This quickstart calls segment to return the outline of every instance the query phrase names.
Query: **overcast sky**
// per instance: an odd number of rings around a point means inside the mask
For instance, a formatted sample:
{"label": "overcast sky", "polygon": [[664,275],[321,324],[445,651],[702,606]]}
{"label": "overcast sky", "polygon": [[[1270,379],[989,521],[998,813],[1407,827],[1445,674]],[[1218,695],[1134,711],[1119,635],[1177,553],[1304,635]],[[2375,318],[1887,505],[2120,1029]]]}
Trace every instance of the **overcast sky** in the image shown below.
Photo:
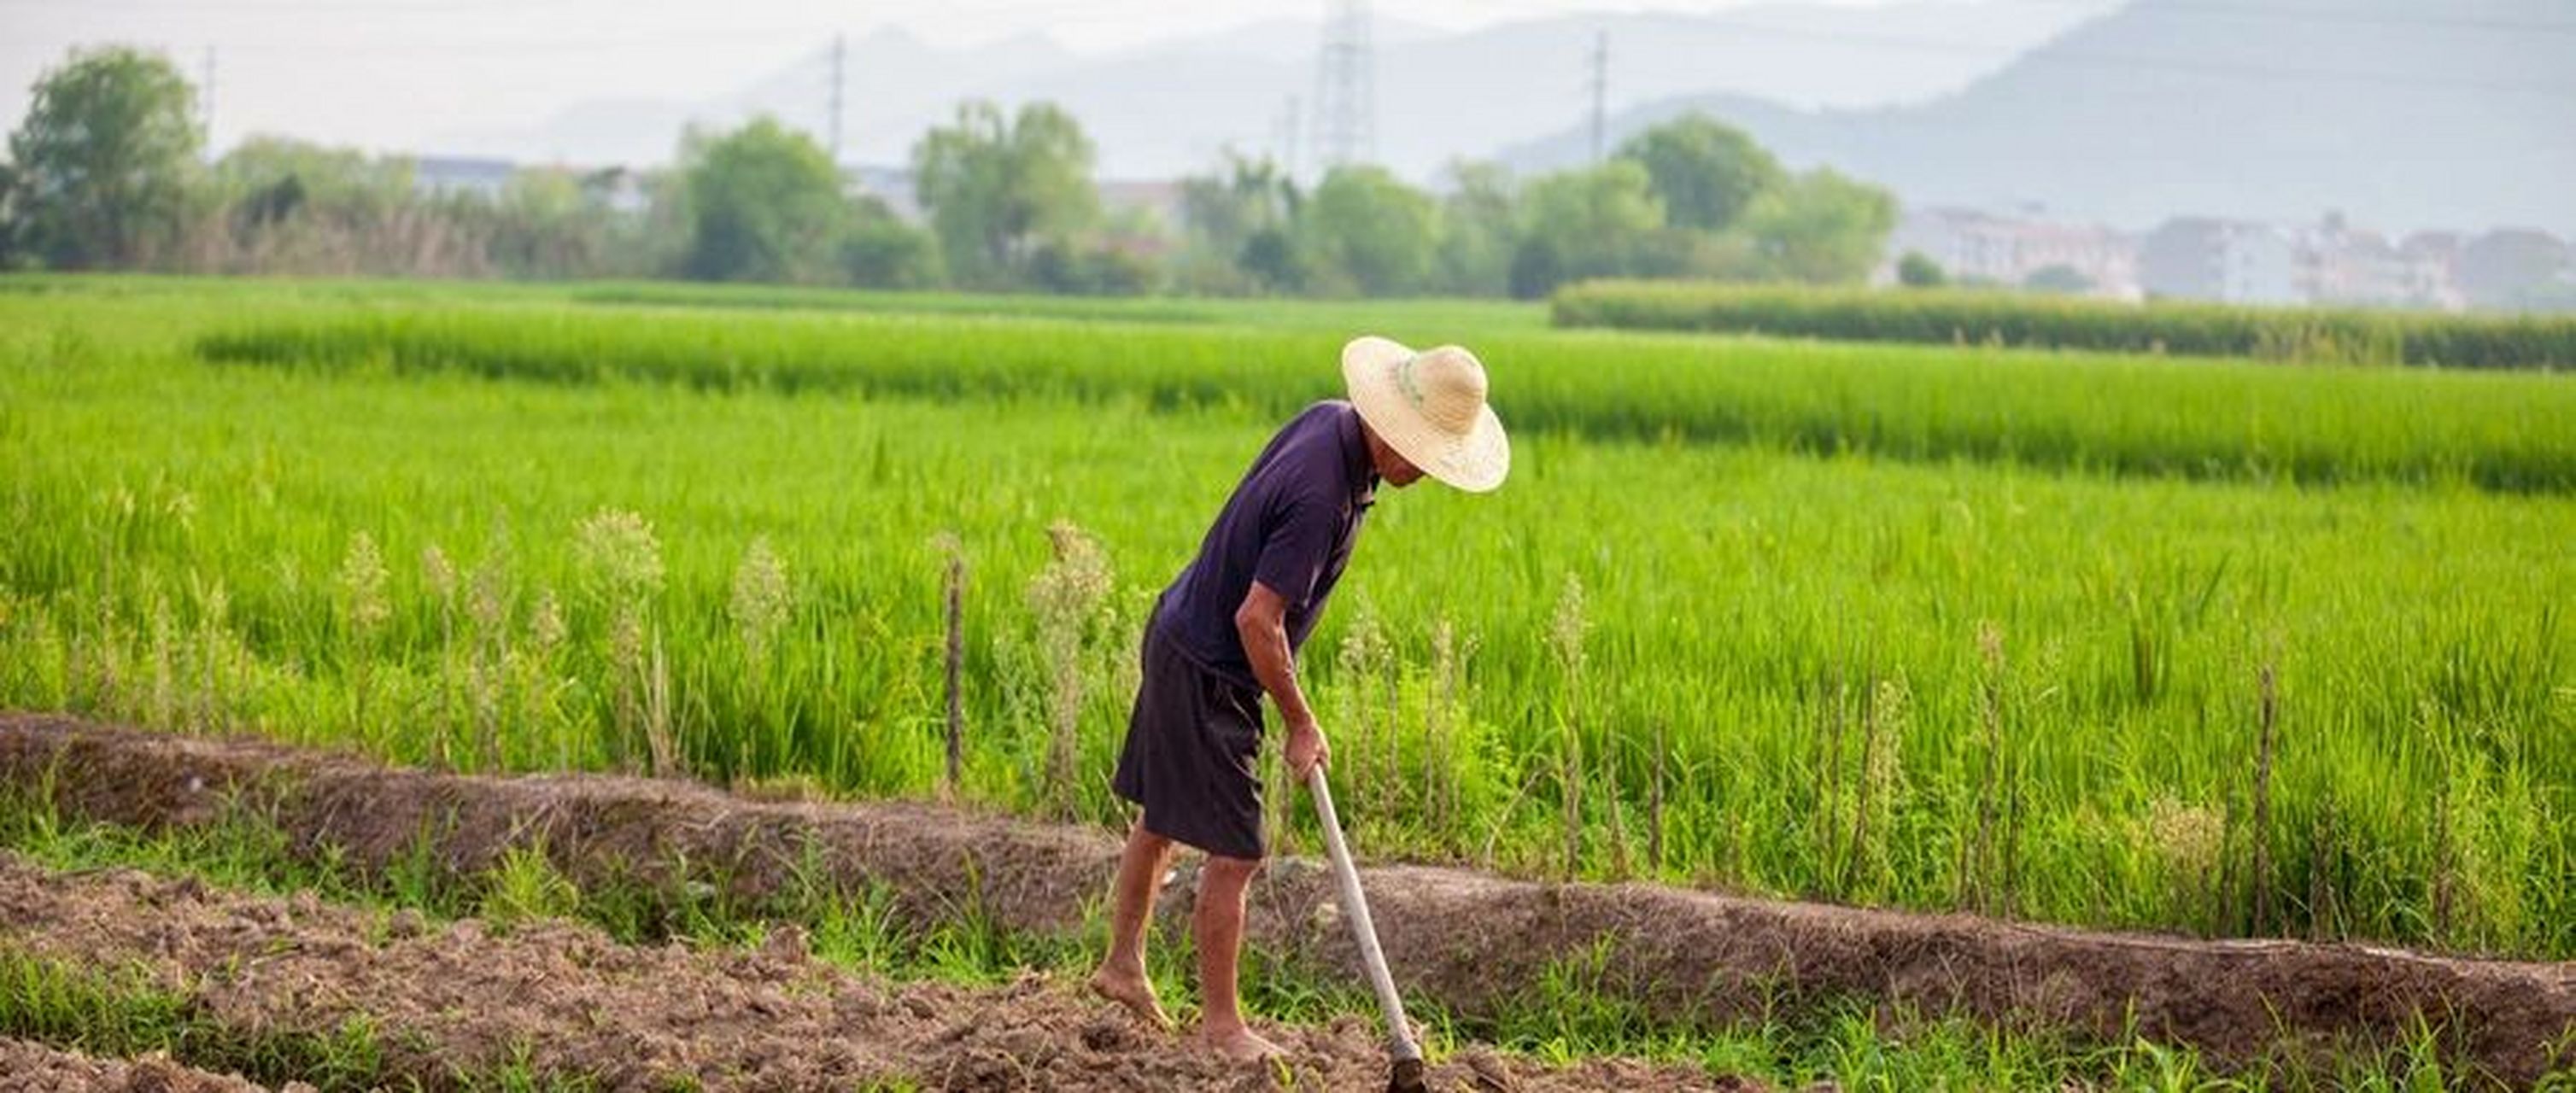
{"label": "overcast sky", "polygon": [[[1041,33],[1078,52],[1107,52],[1267,19],[1321,17],[1324,0],[536,0],[0,0],[0,116],[12,130],[25,115],[32,85],[73,47],[118,42],[162,49],[200,84],[212,64],[214,147],[227,148],[247,133],[276,133],[381,151],[433,151],[444,134],[523,127],[579,102],[624,98],[694,100],[723,95],[820,52],[837,32],[860,35],[889,24],[946,45]],[[1601,10],[1714,10],[1734,5],[1719,0],[1377,0],[1379,20],[1460,29],[1496,22]],[[1981,0],[2029,6],[2035,19],[2049,18],[2051,0]],[[1282,41],[1283,52],[1312,55],[1313,41]],[[1864,8],[1887,0],[1827,0]]]}

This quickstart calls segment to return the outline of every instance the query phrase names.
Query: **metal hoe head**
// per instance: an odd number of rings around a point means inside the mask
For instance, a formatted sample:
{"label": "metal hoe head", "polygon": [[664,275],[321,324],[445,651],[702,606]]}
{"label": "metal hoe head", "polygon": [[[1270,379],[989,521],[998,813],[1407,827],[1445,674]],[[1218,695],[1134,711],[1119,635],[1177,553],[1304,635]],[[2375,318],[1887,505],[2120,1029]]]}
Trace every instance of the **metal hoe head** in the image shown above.
{"label": "metal hoe head", "polygon": [[1428,1093],[1424,1065],[1421,1059],[1399,1059],[1392,1065],[1387,1093]]}

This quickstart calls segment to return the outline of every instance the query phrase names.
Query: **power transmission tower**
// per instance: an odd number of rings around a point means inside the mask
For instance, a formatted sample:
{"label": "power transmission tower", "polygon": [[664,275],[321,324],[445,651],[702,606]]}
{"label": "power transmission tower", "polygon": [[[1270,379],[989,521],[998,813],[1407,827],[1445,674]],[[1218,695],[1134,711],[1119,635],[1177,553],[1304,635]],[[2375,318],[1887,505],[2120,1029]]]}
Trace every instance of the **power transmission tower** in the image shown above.
{"label": "power transmission tower", "polygon": [[1606,30],[1598,31],[1591,59],[1591,73],[1589,85],[1591,100],[1590,125],[1591,149],[1591,161],[1596,164],[1603,160],[1606,129],[1606,97],[1608,52]]}
{"label": "power transmission tower", "polygon": [[832,52],[832,83],[830,95],[830,136],[829,143],[831,159],[836,168],[841,164],[843,147],[843,113],[845,74],[846,35],[836,34]]}
{"label": "power transmission tower", "polygon": [[1327,171],[1338,166],[1366,163],[1374,159],[1374,61],[1371,43],[1371,20],[1367,0],[1332,0],[1331,14],[1326,23],[1318,61],[1315,116],[1315,145],[1319,166]]}

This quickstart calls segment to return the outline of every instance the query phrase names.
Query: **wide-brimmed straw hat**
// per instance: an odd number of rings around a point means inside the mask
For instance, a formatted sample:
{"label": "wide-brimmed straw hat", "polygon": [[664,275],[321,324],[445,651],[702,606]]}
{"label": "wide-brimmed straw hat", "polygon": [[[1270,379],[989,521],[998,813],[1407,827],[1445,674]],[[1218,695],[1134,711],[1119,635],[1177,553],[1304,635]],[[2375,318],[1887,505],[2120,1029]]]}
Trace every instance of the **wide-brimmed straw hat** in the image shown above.
{"label": "wide-brimmed straw hat", "polygon": [[1487,379],[1482,365],[1470,351],[1450,344],[1417,351],[1383,337],[1363,336],[1346,344],[1341,359],[1350,400],[1371,429],[1409,461],[1434,478],[1467,492],[1486,492],[1498,487],[1509,473],[1509,443],[1498,417],[1487,404]]}

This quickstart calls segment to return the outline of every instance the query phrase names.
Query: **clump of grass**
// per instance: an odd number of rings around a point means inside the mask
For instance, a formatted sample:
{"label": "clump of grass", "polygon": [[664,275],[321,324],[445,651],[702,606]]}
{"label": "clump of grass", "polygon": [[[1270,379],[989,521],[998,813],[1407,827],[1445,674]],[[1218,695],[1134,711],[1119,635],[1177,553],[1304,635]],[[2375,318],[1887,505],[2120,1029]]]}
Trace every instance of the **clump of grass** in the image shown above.
{"label": "clump of grass", "polygon": [[1113,585],[1109,559],[1096,540],[1069,521],[1058,520],[1047,529],[1053,558],[1028,586],[1028,600],[1038,626],[1037,647],[1049,685],[1045,705],[1048,739],[1041,783],[1052,814],[1069,819],[1077,814],[1075,782],[1079,751],[1078,738],[1091,650],[1100,642]]}
{"label": "clump of grass", "polygon": [[[1585,611],[1584,588],[1578,575],[1567,574],[1548,635],[1548,643],[1562,675],[1562,707],[1558,710],[1559,778],[1564,846],[1562,872],[1570,878],[1583,872],[1583,802],[1585,775],[1583,739],[1584,717],[1584,672],[1587,660],[1585,641],[1589,625]],[[1614,821],[1613,837],[1624,848]]]}
{"label": "clump of grass", "polygon": [[387,590],[389,574],[372,537],[363,530],[354,532],[338,575],[345,654],[351,675],[352,726],[362,739],[372,737],[368,703],[373,690],[370,673],[380,632],[393,613]]}
{"label": "clump of grass", "polygon": [[631,765],[635,754],[632,743],[640,736],[653,773],[671,774],[680,772],[678,748],[670,733],[667,674],[658,633],[651,630],[653,605],[663,586],[664,568],[660,544],[651,525],[637,512],[603,509],[583,521],[577,530],[575,552],[591,602],[607,619],[607,651],[619,756]]}

